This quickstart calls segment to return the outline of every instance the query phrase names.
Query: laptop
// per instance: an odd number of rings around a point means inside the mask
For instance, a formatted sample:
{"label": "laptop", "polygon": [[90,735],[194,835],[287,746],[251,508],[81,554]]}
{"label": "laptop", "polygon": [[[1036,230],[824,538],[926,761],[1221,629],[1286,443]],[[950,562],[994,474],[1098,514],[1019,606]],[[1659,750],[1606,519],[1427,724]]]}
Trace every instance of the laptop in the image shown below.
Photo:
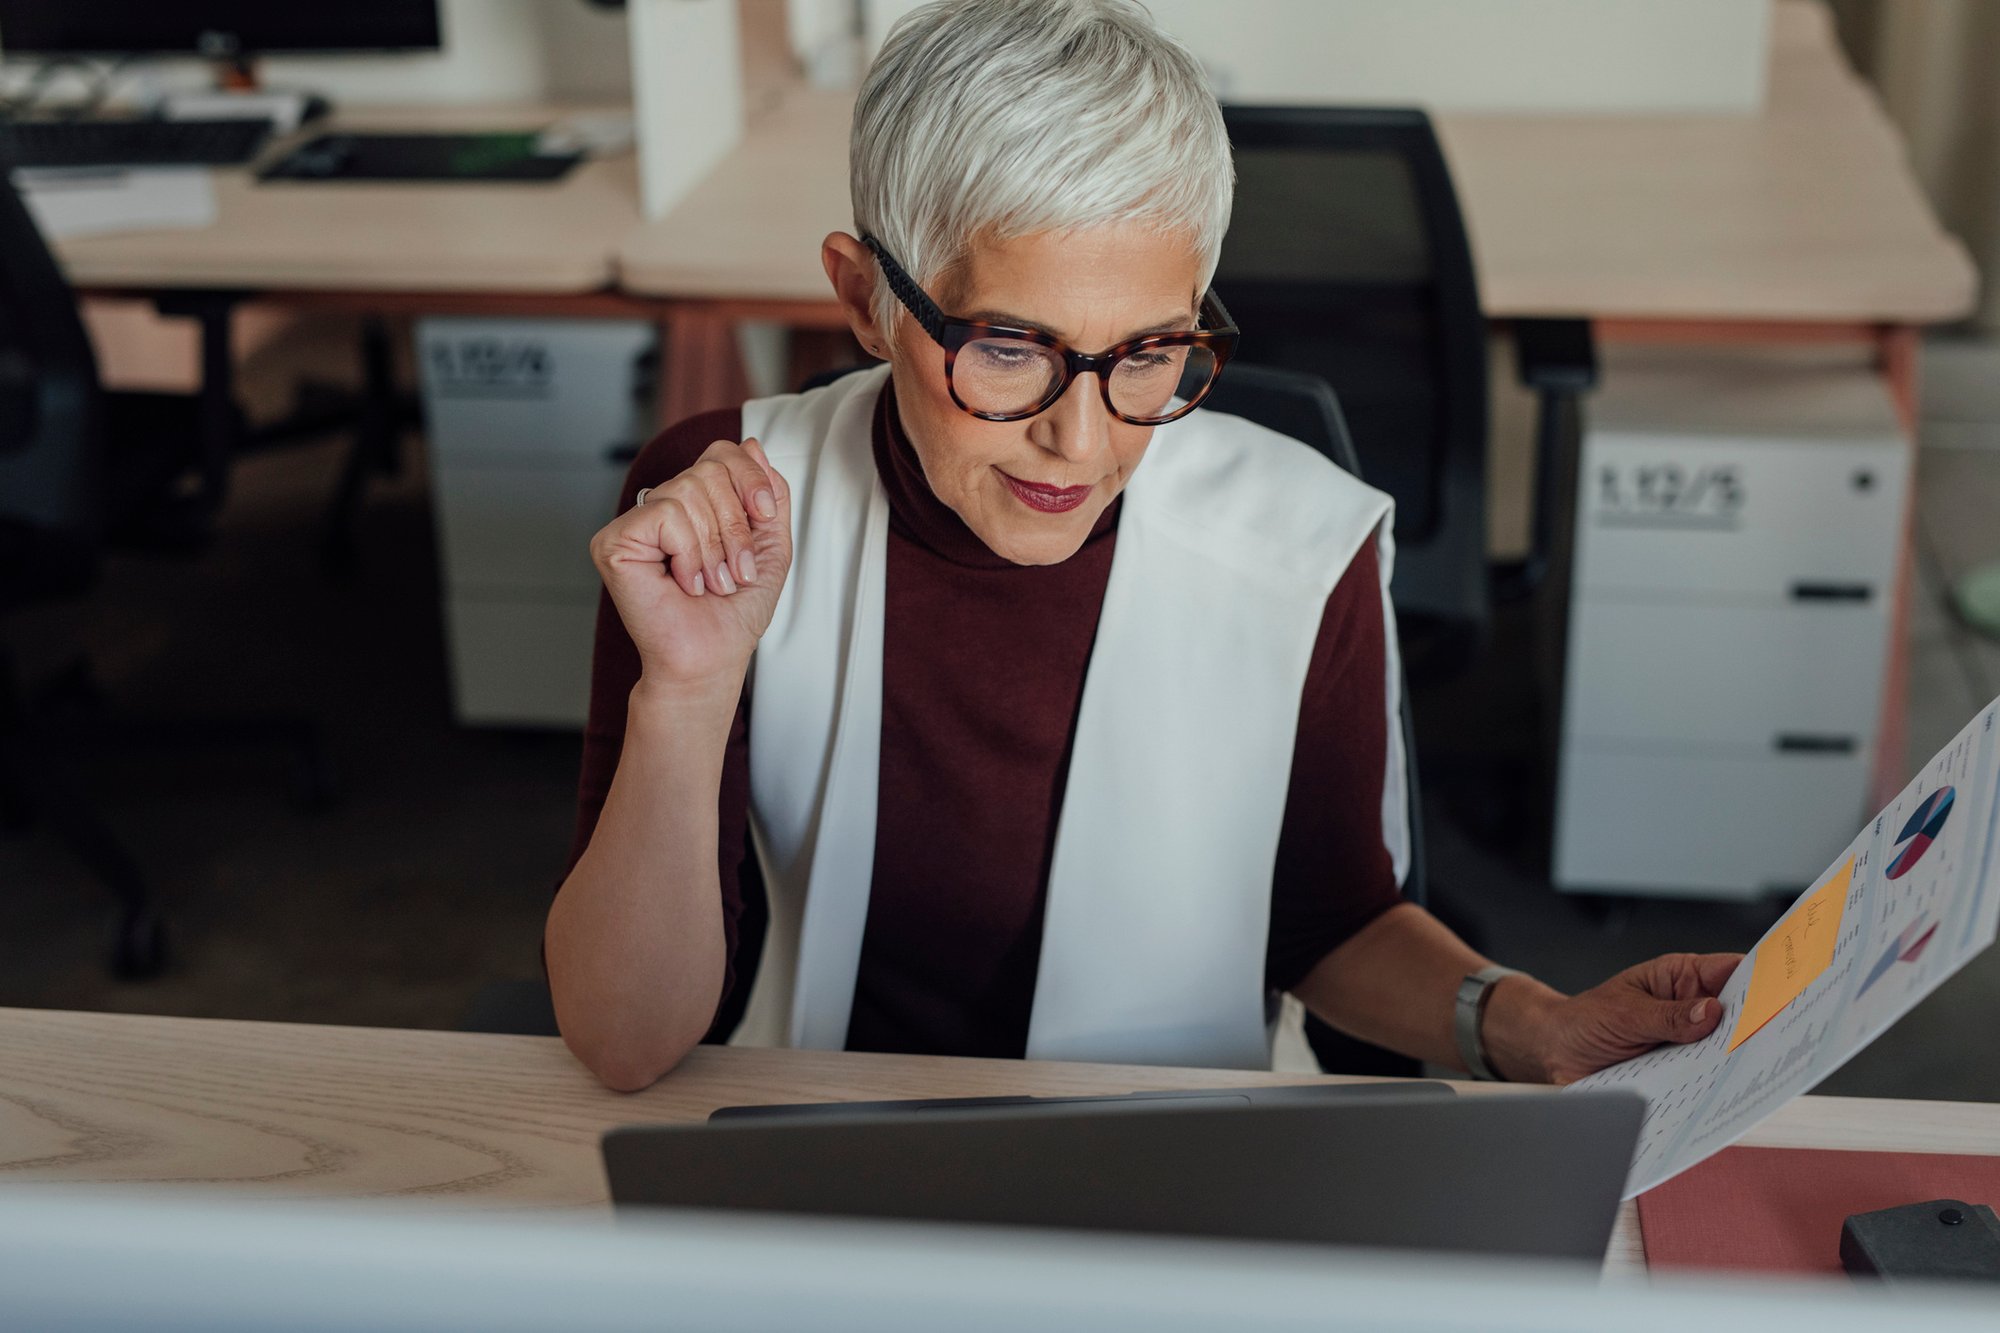
{"label": "laptop", "polygon": [[1453,1088],[1443,1081],[1386,1081],[1344,1084],[1321,1082],[1311,1084],[1153,1091],[1118,1094],[1049,1096],[981,1096],[933,1099],[743,1105],[722,1107],[710,1114],[709,1121],[783,1116],[846,1117],[914,1112],[951,1112],[1000,1108],[1044,1112],[1060,1107],[1071,1108],[1133,1105],[1262,1105],[1346,1101],[1383,1095],[1450,1096]]}
{"label": "laptop", "polygon": [[698,1125],[627,1126],[606,1133],[602,1147],[613,1200],[622,1207],[672,1207],[1122,1232],[1602,1261],[1643,1117],[1643,1099],[1625,1091],[1463,1097],[1387,1090],[1346,1097],[1250,1103],[1225,1099],[1120,1099],[1082,1106],[1005,1106],[934,1113],[738,1116]]}

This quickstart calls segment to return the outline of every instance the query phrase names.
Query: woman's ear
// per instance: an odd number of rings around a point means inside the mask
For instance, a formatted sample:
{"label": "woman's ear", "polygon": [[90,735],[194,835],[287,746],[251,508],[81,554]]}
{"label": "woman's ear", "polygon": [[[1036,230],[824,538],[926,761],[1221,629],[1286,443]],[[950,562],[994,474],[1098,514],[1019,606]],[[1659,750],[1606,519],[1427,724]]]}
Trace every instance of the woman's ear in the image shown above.
{"label": "woman's ear", "polygon": [[838,302],[857,341],[872,355],[888,359],[888,350],[873,319],[872,303],[876,282],[876,260],[859,239],[844,232],[828,234],[822,245],[822,262]]}

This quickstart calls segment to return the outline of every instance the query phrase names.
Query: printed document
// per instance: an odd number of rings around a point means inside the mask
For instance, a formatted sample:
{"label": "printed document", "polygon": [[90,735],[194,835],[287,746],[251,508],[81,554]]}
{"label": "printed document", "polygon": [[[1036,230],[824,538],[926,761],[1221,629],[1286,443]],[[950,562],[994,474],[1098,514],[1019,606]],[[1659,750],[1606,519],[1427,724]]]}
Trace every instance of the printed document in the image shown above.
{"label": "printed document", "polygon": [[1996,828],[2000,828],[2000,699],[1970,723],[1854,841],[1753,949],[1722,992],[1723,1018],[1711,1036],[1691,1045],[1663,1047],[1580,1080],[1573,1089],[1630,1088],[1648,1098],[1646,1119],[1624,1194],[1635,1196],[1731,1144],[1768,1115],[1836,1069],[1994,940],[2000,909],[2000,866],[1996,866]]}

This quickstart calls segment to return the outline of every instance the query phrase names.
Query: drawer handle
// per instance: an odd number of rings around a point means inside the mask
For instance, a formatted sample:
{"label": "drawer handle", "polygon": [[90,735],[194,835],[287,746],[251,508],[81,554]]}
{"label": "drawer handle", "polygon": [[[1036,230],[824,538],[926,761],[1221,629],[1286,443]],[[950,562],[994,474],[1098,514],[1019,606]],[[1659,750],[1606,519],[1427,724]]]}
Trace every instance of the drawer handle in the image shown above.
{"label": "drawer handle", "polygon": [[1782,733],[1774,738],[1774,748],[1783,753],[1812,754],[1853,754],[1859,747],[1857,739],[1853,736],[1818,734]]}
{"label": "drawer handle", "polygon": [[642,444],[635,442],[624,442],[608,446],[605,452],[606,462],[625,464],[635,461],[642,449]]}
{"label": "drawer handle", "polygon": [[1874,590],[1872,585],[1864,583],[1845,583],[1800,581],[1792,584],[1790,590],[1791,599],[1808,602],[1865,602],[1871,600]]}

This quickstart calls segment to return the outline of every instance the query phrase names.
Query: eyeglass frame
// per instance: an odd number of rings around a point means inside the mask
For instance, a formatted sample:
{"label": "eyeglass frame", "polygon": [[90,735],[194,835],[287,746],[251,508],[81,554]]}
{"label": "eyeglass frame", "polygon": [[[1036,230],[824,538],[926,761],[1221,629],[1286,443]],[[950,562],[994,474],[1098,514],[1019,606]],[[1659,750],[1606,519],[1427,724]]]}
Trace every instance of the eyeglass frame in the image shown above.
{"label": "eyeglass frame", "polygon": [[[1213,389],[1235,349],[1240,333],[1212,286],[1205,292],[1196,318],[1207,327],[1143,335],[1119,343],[1094,355],[1080,352],[1046,331],[948,316],[873,235],[863,234],[861,241],[874,254],[892,291],[930,338],[944,350],[947,387],[955,405],[976,419],[1010,423],[1039,415],[1060,400],[1080,373],[1096,372],[1105,408],[1114,418],[1132,425],[1155,426],[1176,421],[1198,407]],[[958,352],[969,343],[996,334],[999,338],[1030,342],[1052,350],[1063,358],[1064,374],[1042,401],[1027,411],[1003,414],[982,412],[967,405],[957,391],[953,373]],[[1155,418],[1135,418],[1118,410],[1111,399],[1111,374],[1118,363],[1132,354],[1162,346],[1202,347],[1215,356],[1215,368],[1203,389],[1171,414]]]}

